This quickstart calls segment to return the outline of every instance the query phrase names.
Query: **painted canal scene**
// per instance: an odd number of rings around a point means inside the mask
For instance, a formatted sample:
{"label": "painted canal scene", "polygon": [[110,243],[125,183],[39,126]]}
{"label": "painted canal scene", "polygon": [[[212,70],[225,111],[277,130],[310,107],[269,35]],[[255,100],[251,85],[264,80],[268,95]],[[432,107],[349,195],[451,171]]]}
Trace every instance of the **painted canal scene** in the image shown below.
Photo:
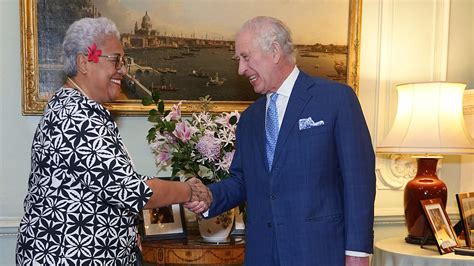
{"label": "painted canal scene", "polygon": [[[237,74],[238,62],[234,59],[235,53],[234,37],[241,24],[250,18],[259,15],[268,15],[277,17],[285,21],[292,30],[297,51],[297,64],[300,69],[311,75],[331,79],[345,83],[347,79],[347,41],[348,1],[339,0],[332,3],[325,1],[287,1],[279,0],[259,2],[259,7],[255,8],[250,1],[221,1],[215,0],[201,1],[183,0],[179,1],[111,0],[106,1],[96,0],[71,1],[71,6],[62,4],[53,8],[54,3],[60,0],[40,0],[37,5],[41,13],[57,14],[59,8],[67,9],[68,17],[56,22],[45,19],[38,21],[38,25],[49,30],[50,35],[39,35],[39,59],[41,92],[47,94],[60,86],[64,78],[61,71],[62,58],[54,55],[60,54],[61,41],[67,27],[77,18],[105,16],[113,20],[117,25],[121,34],[120,38],[128,58],[128,73],[122,84],[123,91],[120,100],[138,100],[156,90],[161,91],[161,97],[166,100],[196,100],[208,94],[214,101],[252,101],[261,96],[254,93],[247,79]],[[235,12],[235,10],[245,10],[245,12]]]}

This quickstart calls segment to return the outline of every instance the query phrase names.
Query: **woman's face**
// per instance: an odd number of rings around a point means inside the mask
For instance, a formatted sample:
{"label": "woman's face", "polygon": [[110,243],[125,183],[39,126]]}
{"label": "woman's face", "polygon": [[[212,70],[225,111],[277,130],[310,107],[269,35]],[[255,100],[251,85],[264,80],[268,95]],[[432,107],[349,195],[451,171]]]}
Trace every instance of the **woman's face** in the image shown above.
{"label": "woman's face", "polygon": [[99,57],[99,61],[95,63],[89,60],[88,64],[89,64],[86,76],[89,84],[87,94],[91,99],[99,103],[111,102],[119,98],[121,90],[121,83],[123,76],[127,74],[126,66],[122,66],[120,69],[116,70],[116,63],[119,58],[124,55],[124,50],[119,40],[113,36],[106,36],[101,42],[97,43],[97,49],[102,50],[102,56],[110,56],[109,58],[103,57]]}

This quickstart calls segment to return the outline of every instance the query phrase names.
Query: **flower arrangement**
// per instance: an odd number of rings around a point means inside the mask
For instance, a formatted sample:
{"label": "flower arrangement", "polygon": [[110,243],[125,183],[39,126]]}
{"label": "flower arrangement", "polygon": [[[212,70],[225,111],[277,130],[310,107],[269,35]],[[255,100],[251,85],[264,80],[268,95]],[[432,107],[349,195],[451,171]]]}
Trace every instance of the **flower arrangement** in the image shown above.
{"label": "flower arrangement", "polygon": [[200,98],[200,112],[192,114],[189,119],[183,118],[181,112],[181,102],[173,106],[171,110],[164,110],[164,102],[160,99],[158,91],[154,91],[152,97],[146,98],[142,101],[143,105],[156,105],[155,109],[150,110],[148,120],[154,124],[148,131],[147,140],[155,156],[155,162],[159,169],[172,167],[172,177],[179,177],[181,181],[193,176],[199,178],[205,185],[222,180],[229,176],[229,170],[235,150],[235,130],[240,116],[238,112],[215,114],[210,113],[210,109],[213,107],[209,96]]}

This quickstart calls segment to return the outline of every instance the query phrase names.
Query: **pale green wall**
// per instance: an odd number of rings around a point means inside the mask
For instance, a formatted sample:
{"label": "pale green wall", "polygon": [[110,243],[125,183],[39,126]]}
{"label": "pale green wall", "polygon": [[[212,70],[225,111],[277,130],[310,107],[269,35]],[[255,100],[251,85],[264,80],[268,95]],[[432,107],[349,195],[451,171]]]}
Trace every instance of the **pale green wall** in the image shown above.
{"label": "pale green wall", "polygon": [[[0,32],[1,36],[0,47],[0,265],[14,265],[14,251],[16,240],[15,232],[19,217],[23,214],[22,202],[26,193],[27,180],[30,167],[30,147],[34,131],[39,120],[39,116],[22,116],[21,111],[21,87],[19,6],[19,0],[0,0]],[[139,172],[143,174],[156,175],[153,159],[146,144],[145,137],[149,124],[144,117],[125,117],[116,119],[125,143]]]}
{"label": "pale green wall", "polygon": [[[0,218],[4,219],[7,217],[17,217],[21,215],[21,205],[22,197],[25,193],[25,184],[29,166],[29,160],[28,143],[31,142],[31,133],[37,118],[25,118],[21,116],[20,109],[20,60],[19,35],[18,30],[19,28],[18,1],[10,0],[6,1],[2,0],[0,3],[0,32],[2,41],[0,43],[0,147]],[[0,264],[7,265],[13,264],[15,237],[10,235],[2,235],[0,238]],[[0,233],[11,233],[10,228],[0,228]]]}
{"label": "pale green wall", "polygon": [[474,41],[474,5],[472,0],[451,0],[451,7],[450,26],[449,41],[448,73],[447,80],[467,83],[467,89],[474,89],[474,68],[473,64],[474,60],[474,51],[473,47]]}

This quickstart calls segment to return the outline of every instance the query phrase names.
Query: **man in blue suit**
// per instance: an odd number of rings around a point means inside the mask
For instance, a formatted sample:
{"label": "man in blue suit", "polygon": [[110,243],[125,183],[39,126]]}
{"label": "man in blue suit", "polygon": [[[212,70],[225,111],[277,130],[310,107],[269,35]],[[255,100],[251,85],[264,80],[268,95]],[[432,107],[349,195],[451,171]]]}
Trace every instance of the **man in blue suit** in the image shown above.
{"label": "man in blue suit", "polygon": [[[343,84],[308,76],[296,67],[294,49],[289,29],[280,20],[269,17],[256,17],[243,25],[236,38],[236,57],[239,61],[239,74],[248,78],[255,92],[266,95],[256,101],[241,115],[236,134],[236,150],[230,171],[232,177],[209,186],[212,202],[208,212],[209,218],[247,201],[246,240],[245,265],[268,265],[368,265],[368,256],[373,250],[373,228],[375,188],[374,154],[369,134],[358,99],[351,88]],[[205,205],[187,204],[189,208],[198,213],[206,211]]]}

